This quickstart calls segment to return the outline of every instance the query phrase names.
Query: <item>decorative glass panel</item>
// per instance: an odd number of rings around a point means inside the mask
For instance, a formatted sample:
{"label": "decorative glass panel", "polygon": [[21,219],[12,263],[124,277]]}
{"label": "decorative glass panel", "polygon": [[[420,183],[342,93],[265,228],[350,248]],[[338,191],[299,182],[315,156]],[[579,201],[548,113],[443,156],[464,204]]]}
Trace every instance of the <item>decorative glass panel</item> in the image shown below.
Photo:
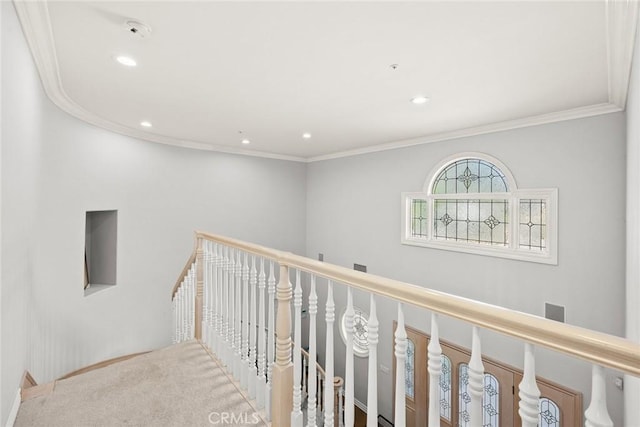
{"label": "decorative glass panel", "polygon": [[497,378],[491,374],[485,373],[484,378],[484,390],[482,406],[483,406],[483,426],[499,427],[499,409],[500,387]]}
{"label": "decorative glass panel", "polygon": [[408,338],[407,342],[407,346],[405,364],[405,393],[406,397],[413,399],[415,390],[414,389],[414,373],[415,351],[415,346],[412,340]]}
{"label": "decorative glass panel", "polygon": [[547,204],[545,199],[521,199],[519,202],[519,244],[520,248],[541,251],[547,247],[547,241],[546,237],[547,229]]}
{"label": "decorative glass panel", "polygon": [[448,421],[451,421],[451,390],[452,386],[451,377],[451,361],[444,353],[441,358],[442,360],[442,370],[440,378],[440,416]]}
{"label": "decorative glass panel", "polygon": [[[482,401],[483,413],[483,427],[499,427],[499,410],[500,386],[496,377],[485,372],[484,379],[484,392]],[[469,377],[467,364],[459,364],[459,427],[468,427],[470,418],[470,409],[471,397],[468,391]]]}
{"label": "decorative glass panel", "polygon": [[508,192],[509,190],[505,180],[504,174],[494,165],[486,161],[479,159],[463,159],[451,164],[439,174],[434,183],[432,189],[433,194],[487,193]]}
{"label": "decorative glass panel", "polygon": [[470,420],[470,408],[471,398],[468,392],[469,377],[468,372],[468,365],[463,363],[459,365],[459,426],[462,427],[467,427]]}
{"label": "decorative glass panel", "polygon": [[540,407],[539,422],[539,427],[560,427],[560,422],[561,416],[559,407],[551,400],[544,397],[539,400]]}
{"label": "decorative glass panel", "polygon": [[466,199],[461,200],[451,199],[434,199],[433,235],[435,239],[468,242],[496,246],[508,246],[509,238],[509,218],[508,199],[490,200]]}
{"label": "decorative glass panel", "polygon": [[411,236],[416,237],[427,237],[427,201],[423,199],[412,199],[411,202]]}

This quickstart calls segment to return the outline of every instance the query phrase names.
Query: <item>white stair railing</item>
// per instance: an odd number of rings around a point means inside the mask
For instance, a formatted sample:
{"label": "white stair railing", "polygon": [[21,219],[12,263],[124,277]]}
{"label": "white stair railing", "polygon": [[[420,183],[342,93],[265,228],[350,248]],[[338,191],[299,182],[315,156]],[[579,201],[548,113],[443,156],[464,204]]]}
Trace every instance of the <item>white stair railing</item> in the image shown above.
{"label": "white stair railing", "polygon": [[354,425],[354,388],[354,362],[353,341],[354,313],[352,290],[348,286],[347,291],[347,305],[345,315],[346,350],[345,373],[345,404],[344,419],[345,425]]}
{"label": "white stair railing", "polygon": [[[273,368],[275,357],[275,296],[276,286],[274,262],[270,260],[269,265],[269,274],[267,282],[268,300],[268,315],[267,338],[267,378],[265,400],[266,417],[270,422],[272,414],[272,401],[273,379]],[[290,338],[290,322],[289,325],[289,329],[287,332]],[[286,314],[290,317],[290,312]],[[292,384],[289,388],[291,391]]]}
{"label": "white stair railing", "polygon": [[585,427],[613,427],[613,423],[608,413],[606,403],[606,385],[604,371],[603,367],[594,364],[592,367],[592,385],[591,402],[585,413],[586,422],[585,423]]}
{"label": "white stair railing", "polygon": [[406,423],[406,407],[405,400],[406,392],[405,388],[406,384],[405,377],[405,366],[407,350],[407,336],[405,328],[402,304],[398,302],[398,316],[397,325],[395,333],[395,356],[396,360],[395,397],[395,411],[394,426],[405,427]]}
{"label": "white stair railing", "polygon": [[535,369],[534,346],[525,342],[524,359],[524,369],[522,381],[519,385],[519,408],[518,412],[521,418],[522,423],[522,427],[537,427],[539,420],[539,407],[540,391],[536,383],[535,374]]}
{"label": "white stair railing", "polygon": [[256,259],[253,254],[251,258],[250,283],[251,295],[250,299],[251,305],[249,310],[250,318],[249,357],[247,361],[249,371],[248,374],[248,389],[249,397],[252,399],[256,398],[257,392],[257,347],[256,343],[257,337],[257,306],[256,302],[257,294],[257,276]]}
{"label": "white stair railing", "polygon": [[291,426],[296,427],[303,427],[302,398],[302,372],[301,349],[302,332],[301,321],[302,299],[303,299],[300,273],[297,269],[296,274],[294,296],[294,340],[293,363],[294,367],[293,390],[293,408],[291,414]]}
{"label": "white stair railing", "polygon": [[442,370],[442,349],[439,341],[438,318],[437,314],[432,313],[431,318],[431,335],[428,347],[428,362],[429,384],[428,427],[440,427],[440,381]]}
{"label": "white stair railing", "polygon": [[481,345],[478,328],[473,325],[472,332],[472,344],[471,357],[468,366],[469,383],[468,388],[471,399],[470,410],[470,427],[483,427],[483,413],[482,402],[484,391],[484,368],[482,360]]}
{"label": "white stair railing", "polygon": [[333,411],[329,409],[334,407],[334,396],[333,383],[331,380],[334,376],[334,355],[333,326],[335,318],[335,306],[333,296],[333,285],[330,281],[327,286],[327,300],[325,310],[326,333],[325,356],[325,369],[327,381],[325,381],[324,402],[324,427],[334,427],[334,416]]}
{"label": "white stair railing", "polygon": [[[394,300],[398,305],[398,326],[395,332],[396,386],[396,426],[404,426],[405,384],[404,377],[407,340],[404,324],[405,304],[431,312],[431,340],[428,347],[429,397],[429,427],[439,426],[440,376],[442,372],[442,351],[439,344],[438,316],[446,316],[471,324],[472,352],[468,365],[470,405],[468,414],[471,426],[483,426],[484,367],[482,363],[480,327],[521,340],[524,345],[524,376],[518,387],[519,413],[523,427],[538,425],[540,392],[535,379],[534,344],[592,363],[592,399],[584,415],[586,427],[609,427],[613,425],[607,410],[605,388],[605,369],[609,368],[634,376],[640,376],[640,346],[626,339],[451,295],[418,286],[360,272],[230,238],[204,233],[196,233],[196,248],[179,277],[173,292],[173,342],[177,343],[195,338],[200,340],[212,350],[256,400],[275,427],[301,426],[305,414],[307,427],[317,426],[319,415],[326,427],[344,425],[351,426],[354,400],[353,356],[351,350],[347,351],[345,360],[346,388],[334,387],[333,372],[335,305],[334,286],[347,286],[346,317],[346,337],[349,344],[353,339],[353,288],[368,293],[370,301],[368,326],[367,427],[377,427],[378,405],[377,370],[378,324],[375,295]],[[319,277],[327,283],[325,376],[321,376],[317,363],[317,285]],[[301,315],[304,302],[301,273],[309,275],[309,355],[301,357],[302,332]],[[291,270],[295,270],[295,294],[290,283]],[[295,323],[291,320],[292,299]],[[292,323],[296,328],[292,340]]]}
{"label": "white stair railing", "polygon": [[317,387],[318,383],[317,376],[313,374],[314,368],[317,364],[316,323],[317,307],[318,299],[316,291],[316,276],[311,274],[310,283],[309,306],[309,356],[307,365],[312,371],[308,378],[307,387],[307,427],[316,427],[317,418],[317,400],[318,391]]}
{"label": "white stair railing", "polygon": [[259,316],[257,325],[258,341],[257,381],[256,398],[258,408],[262,409],[265,408],[266,402],[266,332],[264,328],[259,325],[265,325],[266,320],[265,311],[265,300],[266,278],[264,263],[264,258],[260,258],[260,272],[258,277],[259,299]]}
{"label": "white stair railing", "polygon": [[370,310],[368,326],[368,346],[369,356],[368,367],[367,420],[367,427],[378,427],[378,399],[377,374],[378,370],[377,363],[378,325],[375,299],[373,293],[370,294]]}

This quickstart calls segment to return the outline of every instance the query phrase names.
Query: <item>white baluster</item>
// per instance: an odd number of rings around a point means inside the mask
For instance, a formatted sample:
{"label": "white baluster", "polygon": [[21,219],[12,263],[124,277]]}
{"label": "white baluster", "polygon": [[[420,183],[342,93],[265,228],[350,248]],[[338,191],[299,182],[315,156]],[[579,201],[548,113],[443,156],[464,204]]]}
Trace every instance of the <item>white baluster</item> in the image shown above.
{"label": "white baluster", "polygon": [[252,399],[256,398],[257,366],[256,368],[257,356],[256,338],[257,316],[257,304],[256,300],[257,296],[257,273],[255,256],[251,255],[251,266],[249,283],[251,291],[250,304],[250,311],[249,350],[249,356],[247,361],[248,369],[248,388],[249,398]]}
{"label": "white baluster", "polygon": [[185,286],[185,296],[184,294],[185,302],[185,312],[186,316],[185,320],[186,326],[186,335],[185,340],[190,340],[192,337],[192,317],[193,307],[192,294],[192,270],[189,270]]}
{"label": "white baluster", "polygon": [[406,391],[405,370],[407,346],[407,336],[405,328],[402,304],[398,302],[398,320],[395,335],[396,378],[395,379],[395,411],[394,426],[405,427],[406,423],[406,406],[405,401]]}
{"label": "white baluster", "polygon": [[248,367],[249,329],[249,295],[248,291],[249,281],[249,274],[248,255],[245,251],[244,256],[242,270],[242,310],[241,347],[241,367],[240,371],[241,385],[245,390],[248,390]]}
{"label": "white baluster", "polygon": [[183,290],[181,298],[182,300],[182,323],[183,321],[182,329],[183,341],[188,340],[189,334],[189,329],[188,320],[189,316],[188,307],[188,290],[189,286],[188,283],[189,279],[188,276],[189,272],[188,272],[184,279],[182,286]]}
{"label": "white baluster", "polygon": [[345,314],[346,350],[345,373],[345,416],[344,421],[347,426],[353,426],[354,422],[354,365],[353,342],[354,311],[352,295],[352,291],[349,286],[347,289],[347,306]]}
{"label": "white baluster", "polygon": [[309,357],[308,388],[307,415],[307,427],[316,427],[317,407],[317,379],[316,375],[317,369],[317,356],[316,333],[316,325],[317,303],[318,299],[316,291],[316,279],[315,275],[311,275],[311,280],[309,300],[309,313],[310,317],[309,324]]}
{"label": "white baluster", "polygon": [[272,373],[275,356],[275,294],[276,286],[274,262],[270,259],[270,269],[267,283],[268,287],[268,303],[269,307],[268,314],[268,328],[267,335],[268,339],[267,346],[267,380],[265,396],[266,416],[267,420],[271,421],[272,377]]}
{"label": "white baluster", "polygon": [[226,310],[226,301],[227,295],[225,287],[226,279],[226,275],[224,270],[225,262],[225,254],[223,245],[219,244],[218,249],[217,276],[220,299],[218,303],[219,314],[218,321],[218,353],[224,365],[224,358],[226,346],[225,340],[226,334],[225,328]]}
{"label": "white baluster", "polygon": [[176,305],[175,294],[173,297],[171,307],[172,305],[172,344],[176,344],[177,342],[177,338],[176,329],[175,324],[176,326]]}
{"label": "white baluster", "polygon": [[324,427],[334,427],[334,389],[333,385],[334,371],[334,348],[333,332],[335,316],[335,306],[333,298],[333,284],[328,280],[328,286],[325,321],[326,321],[325,370],[326,378],[325,376],[324,409]]}
{"label": "white baluster", "polygon": [[235,258],[236,252],[234,248],[230,248],[229,269],[229,305],[230,309],[229,322],[229,333],[230,347],[228,365],[228,371],[235,377],[235,369],[236,341],[236,318],[237,314],[236,307],[236,292],[237,288],[235,270],[236,272],[236,267]]}
{"label": "white baluster", "polygon": [[181,316],[180,310],[179,289],[178,289],[174,295],[175,315],[174,331],[175,339],[176,343],[177,343],[181,342],[180,329],[180,314]]}
{"label": "white baluster", "polygon": [[181,321],[181,317],[179,293],[179,288],[175,293],[174,297],[175,313],[176,311],[175,318],[175,325],[174,323],[175,332],[174,330],[176,344],[177,343],[181,342],[181,327],[180,325]]}
{"label": "white baluster", "polygon": [[368,348],[369,352],[368,371],[368,388],[367,411],[367,427],[378,427],[377,382],[377,355],[378,333],[378,321],[376,311],[375,297],[371,293],[370,298],[370,312],[368,326]]}
{"label": "white baluster", "polygon": [[229,363],[230,348],[231,346],[230,332],[231,314],[229,272],[230,265],[229,252],[229,248],[225,246],[224,251],[223,276],[224,286],[224,328],[223,330],[224,334],[223,357],[223,364],[228,367]]}
{"label": "white baluster", "polygon": [[223,312],[224,296],[223,292],[224,288],[224,280],[222,276],[222,268],[224,261],[224,254],[222,250],[222,245],[216,243],[214,247],[215,255],[214,274],[216,277],[216,315],[215,319],[216,325],[216,333],[213,340],[215,348],[216,355],[222,363],[222,348],[223,344],[222,340],[224,320],[223,319]]}
{"label": "white baluster", "polygon": [[468,388],[471,400],[470,409],[470,427],[482,427],[483,423],[483,411],[482,402],[484,391],[484,368],[482,360],[481,345],[478,328],[474,325],[472,332],[473,336],[472,341],[472,351],[468,369],[469,377],[469,383]]}
{"label": "white baluster", "polygon": [[217,341],[217,315],[218,317],[217,305],[219,297],[217,286],[217,270],[216,266],[217,262],[217,250],[216,248],[217,244],[213,242],[209,242],[210,257],[209,272],[211,280],[211,290],[210,313],[209,319],[210,323],[209,331],[210,329],[209,338],[210,346],[213,353],[218,354]]}
{"label": "white baluster", "polygon": [[209,258],[208,269],[210,284],[209,291],[210,289],[209,314],[209,328],[208,340],[211,350],[214,351],[215,327],[216,327],[215,312],[215,306],[217,298],[216,293],[215,261],[215,243],[210,241],[208,243]]}
{"label": "white baluster", "polygon": [[591,401],[589,406],[585,413],[585,427],[613,427],[613,423],[608,413],[606,399],[606,385],[604,368],[597,365],[592,365],[592,382]]}
{"label": "white baluster", "polygon": [[429,391],[428,425],[428,427],[440,427],[440,381],[442,370],[442,351],[439,339],[439,332],[436,313],[432,313],[431,318],[431,336],[428,348]]}
{"label": "white baluster", "polygon": [[259,316],[257,333],[258,335],[258,347],[257,370],[257,378],[256,399],[259,410],[265,407],[266,399],[266,386],[265,382],[266,368],[266,345],[265,326],[266,322],[265,311],[265,298],[266,276],[264,266],[264,259],[260,257],[260,272],[258,278],[259,300]]}
{"label": "white baluster", "polygon": [[203,264],[203,298],[202,321],[201,331],[202,335],[201,340],[206,347],[210,348],[209,337],[210,305],[211,293],[210,288],[211,282],[209,274],[210,255],[209,250],[209,243],[207,240],[203,240],[203,254],[202,258]]}
{"label": "white baluster", "polygon": [[242,312],[242,274],[241,253],[238,249],[236,257],[235,274],[235,340],[234,338],[235,345],[235,350],[233,366],[233,374],[236,379],[240,381],[241,380],[240,373],[242,361],[242,330],[241,326]]}
{"label": "white baluster", "polygon": [[205,347],[209,347],[207,338],[208,332],[208,320],[209,298],[209,293],[208,288],[209,284],[208,273],[208,261],[207,240],[202,240],[202,261],[203,267],[202,272],[203,290],[201,325],[200,324],[201,332],[201,342]]}
{"label": "white baluster", "polygon": [[177,330],[178,342],[183,342],[183,313],[182,290],[182,282],[176,294],[177,303],[178,319]]}
{"label": "white baluster", "polygon": [[524,356],[524,368],[522,381],[519,385],[519,413],[522,423],[522,427],[537,427],[539,419],[539,407],[540,391],[536,383],[534,349],[533,345],[529,343],[525,343]]}
{"label": "white baluster", "polygon": [[301,320],[302,298],[302,292],[300,276],[300,270],[296,270],[295,283],[295,287],[293,296],[294,302],[294,339],[293,362],[294,366],[293,383],[293,407],[291,415],[291,427],[302,427],[303,423],[303,415],[301,409],[302,399],[301,376]]}

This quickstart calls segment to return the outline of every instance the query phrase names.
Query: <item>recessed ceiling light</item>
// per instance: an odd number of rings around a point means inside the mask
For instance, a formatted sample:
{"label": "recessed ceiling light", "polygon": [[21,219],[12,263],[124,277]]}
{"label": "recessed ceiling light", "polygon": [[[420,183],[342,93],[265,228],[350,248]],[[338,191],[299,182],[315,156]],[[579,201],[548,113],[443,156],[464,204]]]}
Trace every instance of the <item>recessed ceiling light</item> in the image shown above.
{"label": "recessed ceiling light", "polygon": [[311,134],[307,132],[308,133],[303,133],[302,136],[304,139],[309,139],[311,138]]}
{"label": "recessed ceiling light", "polygon": [[118,56],[115,58],[117,62],[125,66],[132,67],[136,67],[137,63],[133,58],[126,56],[121,56]]}
{"label": "recessed ceiling light", "polygon": [[244,139],[241,141],[243,145],[244,143],[245,145],[250,144],[250,140],[246,139]]}
{"label": "recessed ceiling light", "polygon": [[412,103],[417,104],[424,104],[428,102],[429,100],[429,98],[424,96],[417,96],[411,99],[411,101]]}
{"label": "recessed ceiling light", "polygon": [[146,128],[152,127],[152,124],[148,121],[143,121],[139,123],[141,124],[140,125],[144,127],[148,127]]}

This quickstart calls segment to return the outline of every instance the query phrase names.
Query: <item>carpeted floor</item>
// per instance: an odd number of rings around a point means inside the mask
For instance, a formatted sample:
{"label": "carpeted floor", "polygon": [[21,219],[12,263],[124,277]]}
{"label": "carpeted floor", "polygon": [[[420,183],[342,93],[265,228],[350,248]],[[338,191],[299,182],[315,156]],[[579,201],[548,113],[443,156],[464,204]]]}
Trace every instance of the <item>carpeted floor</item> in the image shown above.
{"label": "carpeted floor", "polygon": [[266,426],[260,413],[255,411],[227,374],[199,343],[190,341],[137,357],[74,377],[56,382],[53,393],[23,401],[14,427],[71,427],[150,426],[154,427],[225,426]]}

